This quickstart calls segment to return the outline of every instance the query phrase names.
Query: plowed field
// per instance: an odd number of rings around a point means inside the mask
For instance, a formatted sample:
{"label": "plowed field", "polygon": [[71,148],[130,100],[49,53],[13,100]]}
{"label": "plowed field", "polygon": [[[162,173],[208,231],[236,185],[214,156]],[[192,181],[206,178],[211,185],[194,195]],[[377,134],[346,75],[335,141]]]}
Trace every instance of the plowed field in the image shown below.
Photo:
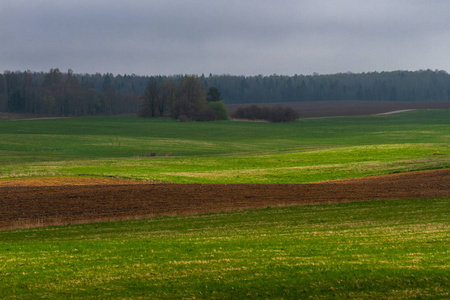
{"label": "plowed field", "polygon": [[450,169],[410,173],[308,184],[216,184],[212,185],[198,184],[153,184],[110,179],[74,178],[40,178],[0,180],[0,228],[15,228],[98,221],[127,219],[153,216],[174,215],[214,212],[229,210],[312,204],[370,200],[377,199],[401,199],[450,197]]}
{"label": "plowed field", "polygon": [[[339,100],[337,101],[306,101],[277,103],[267,103],[255,104],[259,106],[266,106],[270,107],[278,105],[288,106],[298,111],[300,115],[300,118],[323,117],[344,116],[366,115],[377,114],[401,110],[420,109],[450,109],[450,101],[432,102],[405,102],[383,101],[363,101]],[[252,104],[227,104],[227,108],[231,116],[240,106],[248,106]]]}

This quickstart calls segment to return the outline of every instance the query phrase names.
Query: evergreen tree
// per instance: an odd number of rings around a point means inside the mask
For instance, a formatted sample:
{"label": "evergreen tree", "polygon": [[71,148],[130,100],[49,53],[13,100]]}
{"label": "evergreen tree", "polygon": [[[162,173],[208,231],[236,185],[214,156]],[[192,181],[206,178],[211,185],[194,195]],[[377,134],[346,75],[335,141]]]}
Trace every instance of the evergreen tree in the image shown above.
{"label": "evergreen tree", "polygon": [[214,87],[210,87],[208,88],[207,97],[207,102],[217,102],[222,100],[220,93],[218,89],[219,88]]}

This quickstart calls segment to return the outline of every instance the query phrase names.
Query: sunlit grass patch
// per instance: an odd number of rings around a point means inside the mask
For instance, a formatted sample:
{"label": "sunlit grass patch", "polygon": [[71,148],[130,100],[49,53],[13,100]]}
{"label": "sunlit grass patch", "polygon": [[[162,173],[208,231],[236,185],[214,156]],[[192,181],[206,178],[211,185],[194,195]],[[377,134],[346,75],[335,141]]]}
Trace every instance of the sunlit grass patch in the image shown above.
{"label": "sunlit grass patch", "polygon": [[14,166],[8,174],[41,174],[45,176],[45,172],[62,175],[81,175],[115,177],[163,182],[236,183],[301,183],[343,178],[347,178],[450,167],[450,155],[445,154],[449,150],[447,144],[398,144],[394,145],[379,145],[332,148],[318,150],[289,153],[254,155],[212,156],[188,157],[151,157],[116,159],[104,159],[35,163]]}

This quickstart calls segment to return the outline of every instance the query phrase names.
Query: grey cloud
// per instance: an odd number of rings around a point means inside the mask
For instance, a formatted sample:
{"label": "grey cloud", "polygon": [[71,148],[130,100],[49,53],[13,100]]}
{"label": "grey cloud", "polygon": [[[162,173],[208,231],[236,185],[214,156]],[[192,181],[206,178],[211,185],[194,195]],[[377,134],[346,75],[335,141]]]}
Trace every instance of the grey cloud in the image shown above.
{"label": "grey cloud", "polygon": [[445,54],[450,48],[450,24],[446,15],[450,7],[450,2],[443,1],[399,0],[359,1],[355,0],[333,1],[277,1],[247,0],[209,1],[205,0],[139,1],[74,0],[62,1],[41,0],[35,1],[14,1],[0,0],[3,9],[0,13],[0,69],[30,69],[45,70],[53,67],[72,68],[77,72],[102,72],[152,74],[197,73],[266,74],[307,74],[316,71],[323,73],[402,69],[434,68],[450,70],[450,62],[445,60]]}

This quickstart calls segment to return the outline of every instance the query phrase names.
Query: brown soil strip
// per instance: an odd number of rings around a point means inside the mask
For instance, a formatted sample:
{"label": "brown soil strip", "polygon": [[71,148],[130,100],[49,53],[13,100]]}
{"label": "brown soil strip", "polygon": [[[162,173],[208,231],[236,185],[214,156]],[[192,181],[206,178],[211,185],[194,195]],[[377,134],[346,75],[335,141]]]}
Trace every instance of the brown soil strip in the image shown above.
{"label": "brown soil strip", "polygon": [[[85,184],[86,179],[78,178],[60,180],[61,185],[56,184],[60,179],[42,179],[42,183],[47,181],[48,185],[38,185],[35,178],[30,179],[12,180],[7,184],[0,185],[0,229],[43,226],[56,224],[79,223],[97,221],[116,220],[168,215],[181,215],[241,209],[252,209],[268,207],[285,206],[370,200],[377,199],[401,199],[450,197],[450,169],[419,172],[345,180],[308,184],[272,184],[268,185],[258,184],[126,184],[122,181],[107,179],[96,184]],[[30,185],[24,185],[28,180]]]}

